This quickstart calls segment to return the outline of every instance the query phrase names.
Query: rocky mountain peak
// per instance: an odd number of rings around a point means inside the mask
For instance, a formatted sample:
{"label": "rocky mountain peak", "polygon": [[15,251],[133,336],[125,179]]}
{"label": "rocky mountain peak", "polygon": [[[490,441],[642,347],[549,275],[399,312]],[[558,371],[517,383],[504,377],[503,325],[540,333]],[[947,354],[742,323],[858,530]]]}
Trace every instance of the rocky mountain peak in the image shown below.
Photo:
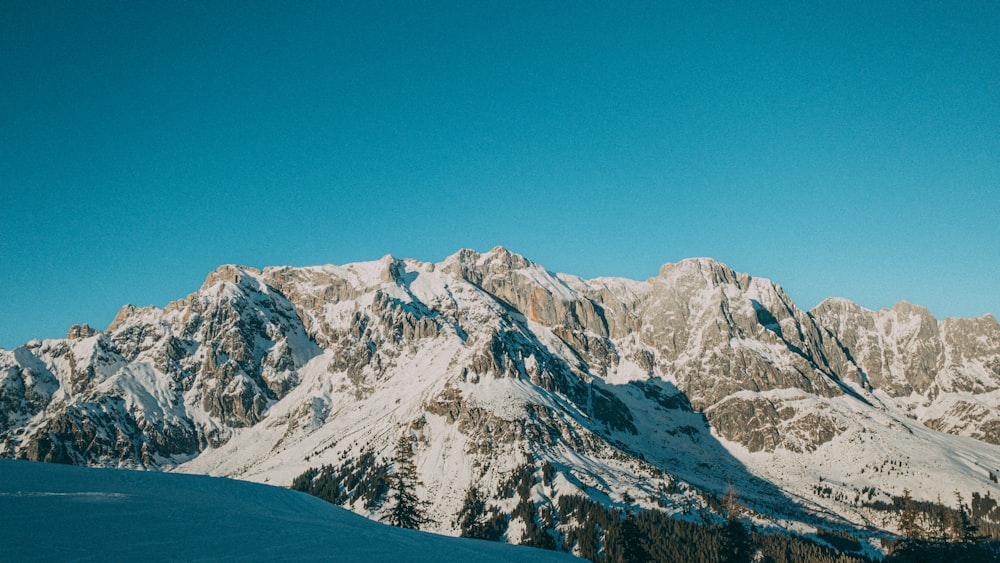
{"label": "rocky mountain peak", "polygon": [[69,340],[76,340],[92,336],[99,331],[90,327],[87,323],[80,325],[73,325],[69,330],[66,337]]}
{"label": "rocky mountain peak", "polygon": [[458,276],[477,285],[481,284],[484,277],[489,276],[497,276],[502,277],[509,276],[511,272],[533,267],[534,263],[524,257],[501,246],[497,246],[487,252],[482,254],[470,249],[463,249],[445,259],[441,264],[443,270]]}
{"label": "rocky mountain peak", "polygon": [[502,246],[497,246],[479,257],[479,262],[503,267],[513,270],[526,268],[534,264],[525,257]]}
{"label": "rocky mountain peak", "polygon": [[927,308],[919,305],[913,304],[904,300],[896,303],[892,306],[892,310],[903,315],[907,315],[925,317],[933,317]]}
{"label": "rocky mountain peak", "polygon": [[255,268],[230,264],[220,266],[209,274],[202,285],[199,291],[206,291],[218,284],[224,282],[228,282],[235,285],[240,285],[249,277],[255,279],[260,276],[261,271]]}
{"label": "rocky mountain peak", "polygon": [[695,285],[706,285],[714,287],[725,285],[734,285],[738,287],[744,287],[750,278],[745,274],[738,274],[725,264],[709,258],[691,258],[675,263],[667,263],[661,266],[657,279],[669,285],[681,284],[690,286]]}
{"label": "rocky mountain peak", "polygon": [[106,330],[109,333],[115,331],[124,324],[135,317],[156,311],[155,306],[151,305],[144,307],[140,307],[130,304],[125,304],[118,312]]}
{"label": "rocky mountain peak", "polygon": [[862,307],[846,298],[838,297],[828,297],[822,301],[810,310],[810,314],[824,315],[857,313],[866,311],[870,313],[871,311]]}

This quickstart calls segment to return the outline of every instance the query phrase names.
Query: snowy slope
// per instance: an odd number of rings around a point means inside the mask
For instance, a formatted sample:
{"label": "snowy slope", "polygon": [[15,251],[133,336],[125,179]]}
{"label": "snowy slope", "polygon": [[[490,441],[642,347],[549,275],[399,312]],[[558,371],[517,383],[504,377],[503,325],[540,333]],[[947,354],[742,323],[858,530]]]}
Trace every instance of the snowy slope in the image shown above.
{"label": "snowy slope", "polygon": [[451,538],[392,527],[373,522],[305,494],[274,487],[225,479],[151,472],[85,468],[0,459],[0,514],[5,515],[0,530],[1,559],[13,561],[74,560],[125,561],[327,561],[418,562],[467,561],[490,562],[527,561],[569,561],[574,559],[565,554],[475,540]]}

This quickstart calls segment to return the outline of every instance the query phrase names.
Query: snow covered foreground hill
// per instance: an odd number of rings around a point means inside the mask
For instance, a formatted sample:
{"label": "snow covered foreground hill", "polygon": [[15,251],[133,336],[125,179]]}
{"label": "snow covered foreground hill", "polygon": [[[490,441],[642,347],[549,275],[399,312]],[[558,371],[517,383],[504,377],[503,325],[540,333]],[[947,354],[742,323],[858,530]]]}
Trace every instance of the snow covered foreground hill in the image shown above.
{"label": "snow covered foreground hill", "polygon": [[559,275],[501,247],[484,254],[463,250],[437,264],[392,258],[341,266],[251,269],[225,265],[209,275],[200,290],[161,309],[125,306],[105,332],[75,326],[66,339],[33,341],[12,351],[0,351],[0,455],[13,458],[212,474],[286,486],[305,473],[336,502],[370,518],[386,518],[394,500],[389,478],[402,457],[414,465],[413,491],[422,503],[426,530],[455,535],[474,528],[513,543],[546,539],[580,552],[574,530],[582,524],[562,499],[582,497],[623,509],[653,509],[690,521],[724,522],[718,499],[731,487],[757,527],[817,535],[819,527],[863,530],[868,536],[899,531],[897,520],[881,508],[908,489],[916,500],[947,502],[997,491],[1000,459],[1000,329],[994,318],[936,320],[922,308],[905,304],[875,312],[842,300],[828,300],[810,312],[800,310],[776,284],[701,258],[666,265],[649,281]]}
{"label": "snow covered foreground hill", "polygon": [[417,562],[440,563],[448,561],[496,562],[575,561],[568,555],[482,541],[445,537],[376,523],[302,493],[251,483],[210,477],[122,470],[83,468],[0,459],[0,543],[3,561],[56,561],[79,560],[110,561],[316,561]]}

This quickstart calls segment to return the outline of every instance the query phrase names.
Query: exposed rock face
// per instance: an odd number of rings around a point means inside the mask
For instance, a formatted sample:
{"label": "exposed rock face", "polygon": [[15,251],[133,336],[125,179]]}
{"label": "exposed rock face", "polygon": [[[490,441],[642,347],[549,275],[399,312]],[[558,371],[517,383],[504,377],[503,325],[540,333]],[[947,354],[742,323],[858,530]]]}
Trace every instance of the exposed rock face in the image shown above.
{"label": "exposed rock face", "polygon": [[991,314],[975,319],[949,319],[938,322],[925,308],[902,302],[888,310],[872,311],[842,299],[828,299],[814,309],[811,314],[830,336],[827,342],[847,353],[856,369],[841,370],[845,377],[867,388],[876,390],[931,428],[1000,444],[1000,409],[996,391],[1000,390],[1000,326]]}
{"label": "exposed rock face", "polygon": [[71,340],[76,340],[93,336],[97,331],[86,324],[80,325],[73,325],[68,332],[66,339]]}
{"label": "exposed rock face", "polygon": [[[589,280],[553,272],[499,247],[483,255],[466,249],[436,265],[393,258],[342,266],[253,269],[226,265],[211,273],[198,291],[161,309],[124,306],[105,332],[75,325],[65,340],[33,341],[13,351],[0,351],[0,452],[5,456],[69,463],[182,469],[287,482],[307,467],[390,451],[401,434],[413,436],[426,498],[435,505],[439,530],[448,531],[470,484],[493,498],[504,498],[502,483],[525,459],[551,463],[563,475],[562,488],[628,504],[672,506],[684,514],[698,506],[696,487],[718,492],[729,482],[740,483],[749,499],[764,505],[783,502],[780,486],[805,499],[814,495],[802,479],[817,474],[807,467],[831,453],[858,450],[863,455],[838,470],[845,487],[856,477],[852,465],[876,464],[918,446],[931,458],[945,450],[966,452],[987,470],[1000,472],[1000,391],[1000,328],[994,318],[937,321],[921,308],[903,303],[888,311],[870,311],[843,300],[828,300],[809,313],[798,309],[778,285],[704,258],[664,265],[656,277],[644,282],[612,278]],[[784,478],[771,465],[776,459],[802,473],[776,486],[757,477]],[[929,428],[981,440],[977,442],[933,433]],[[798,504],[787,503],[777,510],[794,513]]]}
{"label": "exposed rock face", "polygon": [[75,326],[68,341],[34,341],[16,350],[4,362],[5,418],[22,420],[25,424],[3,437],[7,455],[45,461],[156,467],[189,458],[205,448],[223,443],[234,429],[258,423],[269,407],[297,384],[297,369],[320,350],[309,338],[296,315],[294,306],[280,294],[270,292],[253,271],[226,266],[210,274],[201,291],[162,310],[124,306],[105,334]]}

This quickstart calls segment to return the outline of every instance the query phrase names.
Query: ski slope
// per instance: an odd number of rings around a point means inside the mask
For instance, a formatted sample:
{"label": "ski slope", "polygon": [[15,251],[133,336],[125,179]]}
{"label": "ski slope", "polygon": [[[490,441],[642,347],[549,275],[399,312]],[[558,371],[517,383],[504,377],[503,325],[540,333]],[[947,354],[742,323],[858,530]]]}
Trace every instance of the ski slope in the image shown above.
{"label": "ski slope", "polygon": [[265,485],[203,476],[78,467],[35,462],[0,460],[0,546],[0,559],[12,561],[301,561],[432,562],[461,561],[466,562],[573,561],[570,555],[496,543],[440,536],[382,525],[302,493]]}

